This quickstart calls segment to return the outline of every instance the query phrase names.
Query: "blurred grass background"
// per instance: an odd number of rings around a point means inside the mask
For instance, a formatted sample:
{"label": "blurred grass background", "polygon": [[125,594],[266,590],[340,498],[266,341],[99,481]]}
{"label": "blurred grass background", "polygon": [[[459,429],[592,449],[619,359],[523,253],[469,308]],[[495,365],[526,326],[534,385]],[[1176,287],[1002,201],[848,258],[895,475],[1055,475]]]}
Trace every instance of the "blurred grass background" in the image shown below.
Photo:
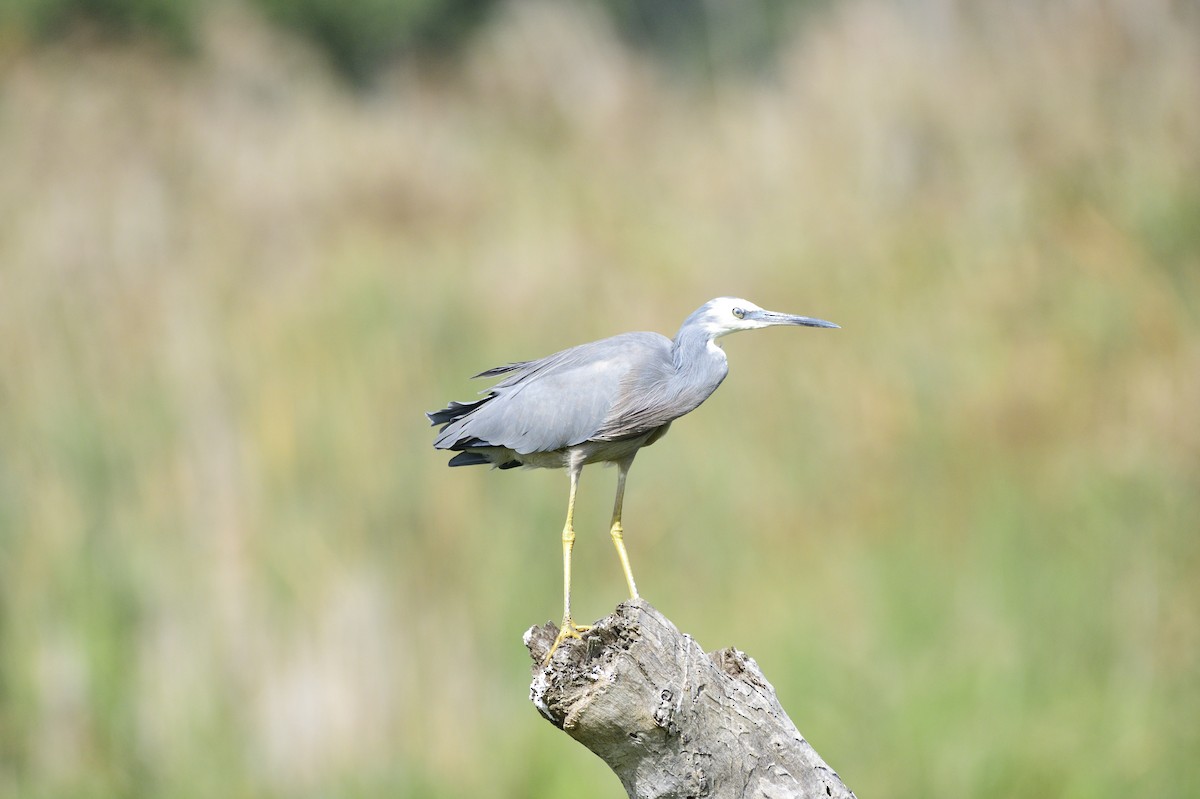
{"label": "blurred grass background", "polygon": [[[479,390],[468,374],[624,330],[672,331],[701,302],[723,293],[841,323],[836,333],[777,330],[727,338],[732,374],[718,393],[637,460],[627,499],[627,542],[644,595],[709,650],[734,644],[757,658],[799,727],[860,797],[1185,796],[1200,794],[1200,65],[1197,6],[1169,0],[991,3],[871,0],[743,7],[674,2],[652,19],[632,4],[364,2],[340,18],[329,3],[13,0],[0,17],[0,796],[22,797],[621,796],[620,785],[599,761],[550,728],[527,703],[523,629],[559,615],[563,474],[446,469],[421,412]],[[586,470],[577,514],[576,611],[582,621],[608,613],[625,591],[606,532],[614,473]]]}

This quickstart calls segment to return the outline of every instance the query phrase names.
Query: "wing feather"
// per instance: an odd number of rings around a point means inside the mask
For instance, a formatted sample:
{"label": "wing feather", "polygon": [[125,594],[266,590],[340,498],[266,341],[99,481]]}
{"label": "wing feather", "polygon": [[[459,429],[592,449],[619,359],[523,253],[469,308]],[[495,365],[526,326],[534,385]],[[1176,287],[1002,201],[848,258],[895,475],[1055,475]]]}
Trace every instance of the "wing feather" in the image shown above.
{"label": "wing feather", "polygon": [[434,445],[442,450],[486,446],[506,447],[520,454],[555,451],[594,439],[632,384],[641,384],[644,379],[630,375],[659,374],[671,364],[670,340],[656,333],[629,333],[571,348],[541,359],[488,370],[482,376],[510,375],[487,390],[488,396],[471,406],[463,415],[446,424]]}

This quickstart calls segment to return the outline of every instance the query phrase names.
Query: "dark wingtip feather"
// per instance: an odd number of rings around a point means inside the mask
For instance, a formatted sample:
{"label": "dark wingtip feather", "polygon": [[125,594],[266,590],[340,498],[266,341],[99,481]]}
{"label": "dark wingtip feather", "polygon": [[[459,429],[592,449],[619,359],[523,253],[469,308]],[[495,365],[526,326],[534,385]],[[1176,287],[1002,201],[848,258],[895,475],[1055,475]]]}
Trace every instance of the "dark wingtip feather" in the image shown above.
{"label": "dark wingtip feather", "polygon": [[514,371],[525,366],[528,362],[515,362],[502,366],[494,367],[474,375],[472,379],[483,378],[489,378],[494,377]]}
{"label": "dark wingtip feather", "polygon": [[470,448],[493,446],[479,437],[470,437],[456,440],[448,446],[442,448],[454,451],[461,451]]}
{"label": "dark wingtip feather", "polygon": [[491,463],[486,457],[479,453],[463,452],[454,456],[447,464],[451,467],[465,466],[474,465],[483,465]]}
{"label": "dark wingtip feather", "polygon": [[479,405],[492,398],[490,396],[472,402],[464,403],[453,401],[445,408],[425,414],[433,426],[450,424],[477,409]]}

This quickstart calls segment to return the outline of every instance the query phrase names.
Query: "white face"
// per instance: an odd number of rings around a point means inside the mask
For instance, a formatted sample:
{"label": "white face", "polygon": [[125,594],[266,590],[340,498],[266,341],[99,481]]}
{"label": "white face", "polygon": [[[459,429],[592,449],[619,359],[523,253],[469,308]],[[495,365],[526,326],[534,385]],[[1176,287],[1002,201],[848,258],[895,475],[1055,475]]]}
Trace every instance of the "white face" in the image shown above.
{"label": "white face", "polygon": [[757,316],[764,310],[759,306],[745,299],[732,297],[720,297],[712,300],[705,304],[702,317],[703,328],[715,338],[737,331],[754,329],[770,326],[771,322],[766,321]]}
{"label": "white face", "polygon": [[712,339],[737,331],[756,329],[779,325],[837,328],[836,324],[824,320],[766,310],[743,298],[722,297],[710,301],[700,308],[685,321],[684,327],[699,328]]}

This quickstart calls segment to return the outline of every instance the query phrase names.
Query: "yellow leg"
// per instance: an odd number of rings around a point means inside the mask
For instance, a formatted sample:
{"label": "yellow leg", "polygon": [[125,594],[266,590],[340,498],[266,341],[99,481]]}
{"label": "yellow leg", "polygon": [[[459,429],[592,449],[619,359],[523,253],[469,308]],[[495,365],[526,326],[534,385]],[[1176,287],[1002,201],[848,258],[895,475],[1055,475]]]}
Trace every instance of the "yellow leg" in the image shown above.
{"label": "yellow leg", "polygon": [[581,467],[570,467],[570,490],[566,522],[562,534],[564,586],[564,614],[559,633],[545,657],[546,663],[562,642],[568,638],[581,638],[579,633],[587,631],[591,627],[575,625],[571,615],[571,557],[575,536],[573,528],[573,511]]}
{"label": "yellow leg", "polygon": [[621,521],[625,484],[626,478],[632,459],[618,464],[617,490],[610,533],[620,561],[632,600],[639,598],[623,539],[623,529]]}

